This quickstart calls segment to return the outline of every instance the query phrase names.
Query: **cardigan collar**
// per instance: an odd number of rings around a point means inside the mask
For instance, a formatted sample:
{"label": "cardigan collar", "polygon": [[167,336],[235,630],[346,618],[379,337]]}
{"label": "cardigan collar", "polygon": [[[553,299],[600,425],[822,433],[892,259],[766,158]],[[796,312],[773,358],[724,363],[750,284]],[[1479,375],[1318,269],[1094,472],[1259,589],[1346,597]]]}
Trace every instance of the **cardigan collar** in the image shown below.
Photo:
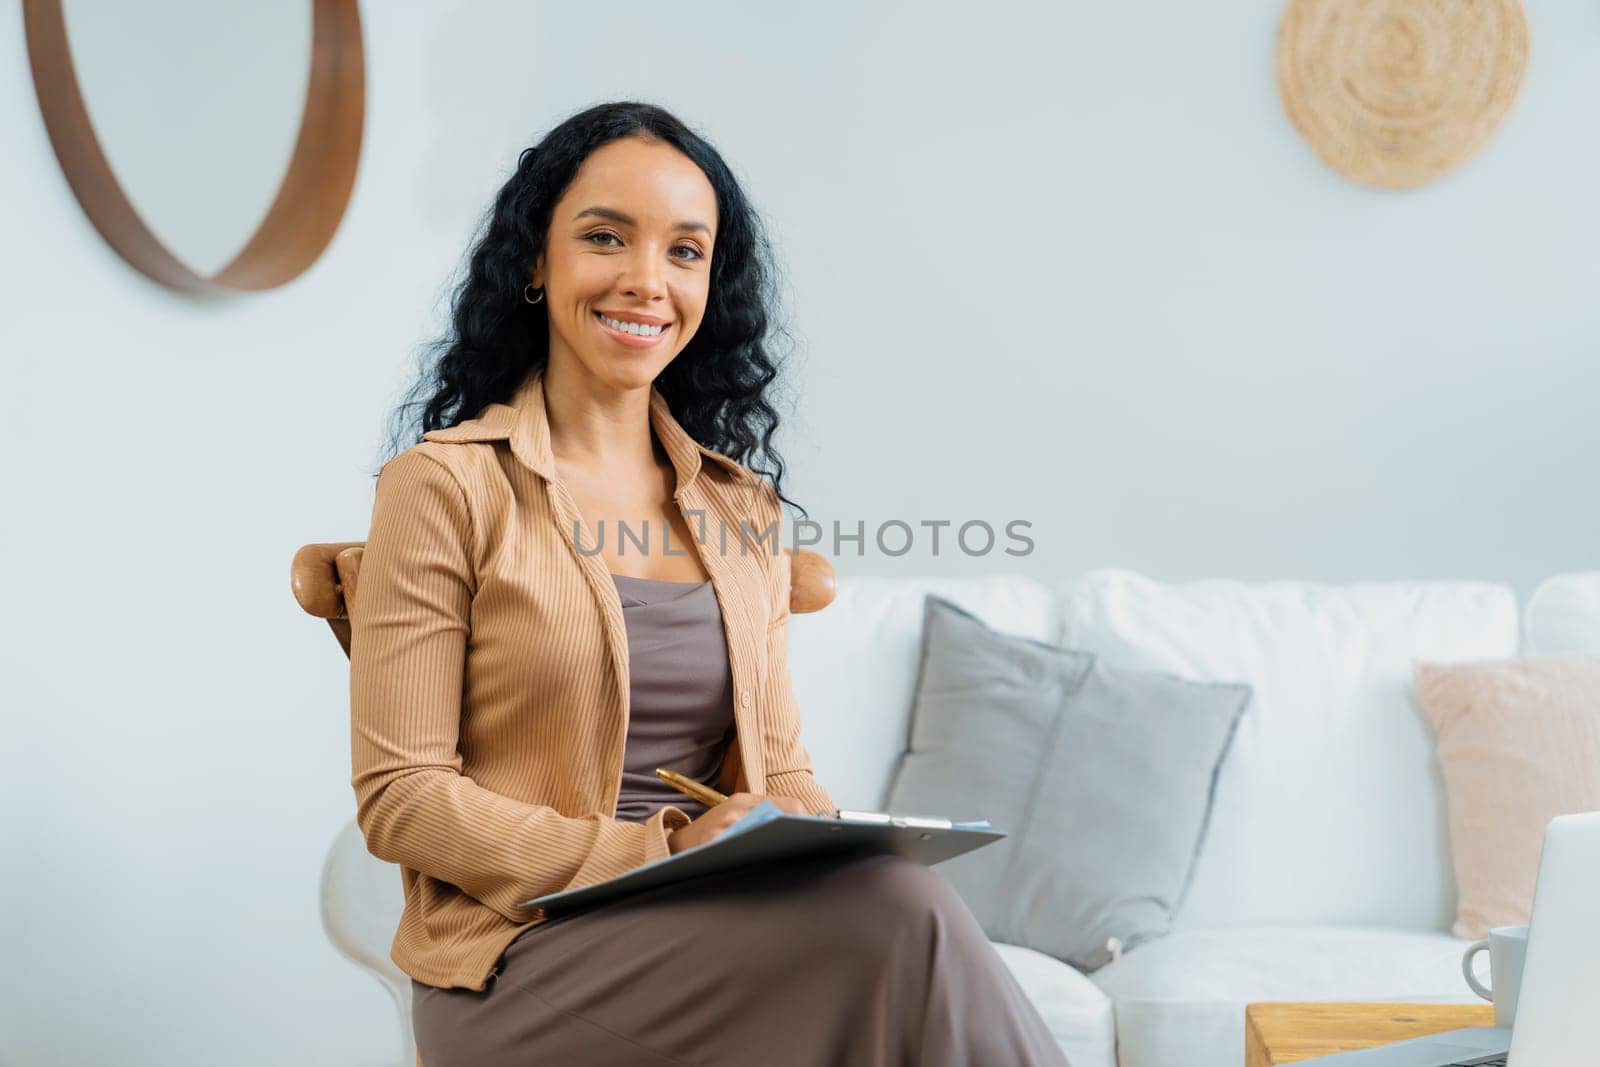
{"label": "cardigan collar", "polygon": [[[455,442],[508,440],[512,454],[530,470],[550,481],[560,481],[550,445],[550,433],[543,386],[543,367],[530,372],[508,403],[494,402],[485,406],[476,416],[451,427],[424,432],[424,440]],[[651,423],[676,472],[675,498],[689,488],[702,468],[702,457],[708,458],[741,479],[754,479],[753,473],[734,460],[699,443],[676,421],[664,396],[653,384],[650,388],[649,411]]]}

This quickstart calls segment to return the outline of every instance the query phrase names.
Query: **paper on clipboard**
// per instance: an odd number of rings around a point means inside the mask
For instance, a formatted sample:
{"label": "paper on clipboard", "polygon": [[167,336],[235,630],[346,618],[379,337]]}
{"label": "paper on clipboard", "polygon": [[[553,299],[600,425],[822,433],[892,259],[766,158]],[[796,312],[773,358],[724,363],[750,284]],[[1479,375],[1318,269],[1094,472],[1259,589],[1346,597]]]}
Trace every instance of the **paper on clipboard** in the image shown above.
{"label": "paper on clipboard", "polygon": [[690,878],[770,862],[849,852],[892,852],[930,866],[1004,838],[1007,833],[992,829],[987,820],[956,822],[940,818],[843,809],[835,816],[792,815],[766,799],[711,841],[641,866],[603,883],[547,894],[522,903],[521,907],[542,909],[548,918]]}

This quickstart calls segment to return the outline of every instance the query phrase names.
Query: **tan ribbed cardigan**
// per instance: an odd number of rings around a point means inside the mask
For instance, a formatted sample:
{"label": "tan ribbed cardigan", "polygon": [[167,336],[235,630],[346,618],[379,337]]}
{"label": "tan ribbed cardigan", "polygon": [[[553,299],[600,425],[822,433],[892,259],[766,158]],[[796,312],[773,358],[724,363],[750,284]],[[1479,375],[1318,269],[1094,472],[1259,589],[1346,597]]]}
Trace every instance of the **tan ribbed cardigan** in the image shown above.
{"label": "tan ribbed cardigan", "polygon": [[[597,883],[669,854],[667,835],[691,818],[670,804],[640,823],[614,819],[621,784],[629,704],[628,644],[620,601],[589,525],[575,542],[576,506],[554,467],[540,373],[532,373],[508,404],[494,403],[458,426],[433,431],[382,466],[354,604],[349,605],[352,766],[358,823],[373,856],[401,865],[405,904],[390,956],[405,973],[428,985],[483,990],[508,942],[546,916],[520,903],[546,893]],[[795,797],[814,813],[834,810],[833,800],[813,776],[786,661],[790,569],[788,553],[740,531],[782,530],[780,504],[771,484],[735,461],[700,445],[676,422],[660,392],[651,388],[649,419],[676,472],[675,499],[700,543],[672,549],[699,551],[722,611],[732,673],[736,737],[717,779],[719,789]]]}

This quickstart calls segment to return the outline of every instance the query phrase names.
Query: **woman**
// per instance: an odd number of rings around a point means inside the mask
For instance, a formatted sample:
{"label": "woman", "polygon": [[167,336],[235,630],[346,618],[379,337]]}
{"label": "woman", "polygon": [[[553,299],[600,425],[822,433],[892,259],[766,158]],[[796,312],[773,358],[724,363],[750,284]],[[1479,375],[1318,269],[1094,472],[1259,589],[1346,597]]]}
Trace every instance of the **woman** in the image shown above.
{"label": "woman", "polygon": [[[758,220],[719,154],[670,115],[653,106],[620,102],[578,113],[521,156],[472,255],[425,405],[423,439],[382,465],[351,627],[352,782],[369,851],[401,866],[406,904],[390,955],[413,980],[413,1027],[425,1067],[519,1064],[1064,1064],[1040,1018],[945,878],[912,861],[886,856],[820,859],[689,880],[553,919],[525,901],[593,883],[711,840],[763,798],[792,813],[832,812],[803,744],[786,658],[790,563],[768,535],[782,519],[767,334],[770,274]],[[709,810],[660,781],[653,769],[674,768],[730,796]],[[770,482],[740,461],[761,452],[778,470]]]}

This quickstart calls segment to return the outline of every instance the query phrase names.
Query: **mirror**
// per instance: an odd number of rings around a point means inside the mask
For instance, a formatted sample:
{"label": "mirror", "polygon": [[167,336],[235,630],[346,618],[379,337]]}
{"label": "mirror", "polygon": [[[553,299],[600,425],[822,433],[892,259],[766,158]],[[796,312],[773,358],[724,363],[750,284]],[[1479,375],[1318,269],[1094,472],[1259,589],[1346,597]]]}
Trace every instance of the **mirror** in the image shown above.
{"label": "mirror", "polygon": [[307,269],[330,241],[347,206],[359,156],[364,106],[364,61],[356,0],[317,0],[264,4],[241,0],[146,0],[138,5],[106,0],[25,0],[25,22],[35,86],[55,152],[78,199],[96,228],[128,262],[158,282],[185,291],[251,291],[282,285]]}

